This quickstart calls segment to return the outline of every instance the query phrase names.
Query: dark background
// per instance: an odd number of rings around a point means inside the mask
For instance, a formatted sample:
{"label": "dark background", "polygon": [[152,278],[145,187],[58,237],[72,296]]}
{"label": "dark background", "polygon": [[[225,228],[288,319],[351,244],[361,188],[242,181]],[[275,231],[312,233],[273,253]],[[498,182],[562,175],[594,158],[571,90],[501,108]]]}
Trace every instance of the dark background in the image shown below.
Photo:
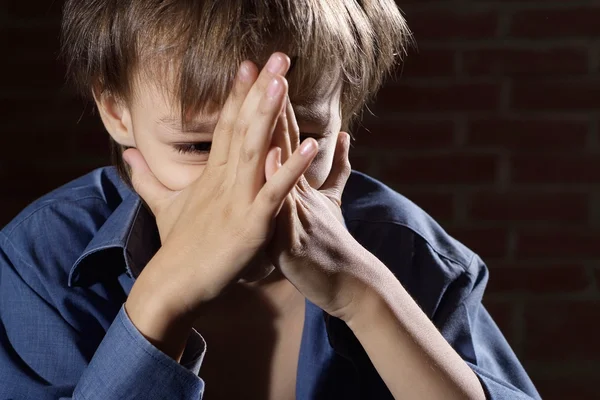
{"label": "dark background", "polygon": [[[357,131],[358,142],[352,152],[353,167],[376,177],[417,202],[488,263],[492,275],[484,301],[545,399],[600,399],[600,131],[600,1],[536,0],[475,1],[465,0],[428,1],[407,0],[400,3],[418,42],[419,52],[412,50],[401,72],[381,92],[365,124],[371,132]],[[62,1],[0,1],[0,133],[0,227],[28,203],[51,189],[108,162],[107,137],[98,120],[63,84],[64,67],[56,61]]]}

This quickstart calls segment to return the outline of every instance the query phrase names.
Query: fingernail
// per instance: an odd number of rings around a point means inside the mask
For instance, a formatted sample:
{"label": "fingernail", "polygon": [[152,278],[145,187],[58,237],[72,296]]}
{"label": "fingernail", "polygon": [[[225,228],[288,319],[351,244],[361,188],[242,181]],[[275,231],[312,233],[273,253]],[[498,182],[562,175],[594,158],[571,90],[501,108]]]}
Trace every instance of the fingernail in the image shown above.
{"label": "fingernail", "polygon": [[242,81],[249,81],[250,79],[250,71],[247,65],[246,64],[242,64],[239,69],[239,79]]}
{"label": "fingernail", "polygon": [[282,72],[284,67],[284,60],[281,56],[277,54],[273,54],[270,58],[267,64],[267,70],[273,74],[277,74]]}
{"label": "fingernail", "polygon": [[313,154],[316,149],[316,140],[307,139],[301,144],[300,149],[300,154],[304,156],[308,156]]}
{"label": "fingernail", "polygon": [[274,79],[269,83],[269,84],[267,92],[269,96],[269,97],[273,98],[278,97],[278,96],[282,90],[282,86],[279,81],[280,80]]}
{"label": "fingernail", "polygon": [[278,168],[282,166],[281,161],[282,148],[278,148],[277,153],[276,161],[277,165]]}

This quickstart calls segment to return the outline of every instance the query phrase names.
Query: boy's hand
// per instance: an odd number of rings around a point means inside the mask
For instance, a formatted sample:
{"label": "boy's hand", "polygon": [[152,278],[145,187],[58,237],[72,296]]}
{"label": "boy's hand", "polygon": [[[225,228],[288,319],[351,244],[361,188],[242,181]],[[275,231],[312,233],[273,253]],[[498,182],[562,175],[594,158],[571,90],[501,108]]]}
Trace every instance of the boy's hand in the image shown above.
{"label": "boy's hand", "polygon": [[[367,282],[371,279],[373,271],[355,270],[349,267],[364,255],[366,250],[351,236],[344,225],[341,210],[341,196],[351,170],[348,158],[349,134],[340,131],[337,141],[332,168],[329,176],[319,190],[312,188],[303,175],[284,201],[281,212],[277,215],[274,237],[267,247],[267,251],[273,263],[283,274],[305,297],[331,315],[343,319],[347,317],[351,305],[361,296]],[[286,108],[280,115],[273,139],[275,147],[268,154],[266,168],[267,183],[278,170],[286,169],[278,164],[279,159],[285,160],[299,144],[299,131],[292,107],[288,100]],[[303,144],[314,139],[308,137]]]}
{"label": "boy's hand", "polygon": [[[212,150],[207,164],[201,176],[184,190],[176,192],[170,191],[155,178],[138,149],[129,149],[122,155],[132,169],[132,183],[138,193],[145,201],[155,215],[162,242],[161,248],[139,276],[127,300],[126,309],[133,322],[143,334],[168,347],[169,323],[192,320],[201,304],[215,298],[229,284],[242,274],[244,269],[272,236],[275,217],[285,198],[308,167],[316,154],[314,150],[302,155],[299,148],[265,185],[265,161],[276,121],[284,105],[287,83],[283,76],[289,67],[289,58],[278,52],[281,61],[276,73],[270,72],[265,67],[255,83],[255,65],[246,61],[245,66],[249,72],[243,80],[241,69],[223,109],[214,134]],[[267,88],[275,79],[278,93],[269,92]],[[181,349],[171,351],[174,355]]]}

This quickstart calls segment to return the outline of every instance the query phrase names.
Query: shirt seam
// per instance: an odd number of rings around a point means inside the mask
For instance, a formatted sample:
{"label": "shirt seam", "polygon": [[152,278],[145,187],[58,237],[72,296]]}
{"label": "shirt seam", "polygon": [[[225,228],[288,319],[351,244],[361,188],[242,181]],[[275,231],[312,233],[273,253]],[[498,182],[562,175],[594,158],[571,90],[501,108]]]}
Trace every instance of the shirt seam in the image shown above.
{"label": "shirt seam", "polygon": [[[59,199],[52,199],[33,210],[25,217],[20,221],[9,231],[5,235],[9,235],[13,233],[16,229],[37,213],[46,208],[59,202]],[[104,201],[104,199],[100,197],[94,196],[86,196],[71,200],[67,200],[70,201],[77,202],[82,200],[91,199],[99,200]]]}
{"label": "shirt seam", "polygon": [[139,215],[142,205],[140,201],[136,209],[135,214],[132,219],[132,223],[129,227],[123,248],[124,250],[124,255],[126,268],[135,282],[136,278],[137,280],[137,276],[134,276],[134,272],[129,264],[129,260],[128,258],[132,259],[133,258],[130,253],[129,248],[129,242]]}
{"label": "shirt seam", "polygon": [[[21,272],[17,269],[11,261],[14,270],[21,280],[37,297],[51,308],[55,312],[62,317],[62,315],[54,303],[53,303],[44,297],[36,290],[32,286],[23,276]],[[11,246],[14,252],[21,262],[26,265],[32,269],[36,268],[25,259],[17,247],[10,240],[7,235],[0,230],[0,236],[4,239],[2,242],[3,246],[7,245]],[[79,334],[80,330],[75,327],[67,320],[63,318],[66,324],[72,329]]]}
{"label": "shirt seam", "polygon": [[391,224],[403,227],[408,229],[423,239],[427,244],[436,254],[442,258],[452,262],[457,265],[461,267],[462,271],[470,275],[472,275],[469,269],[469,265],[470,266],[477,255],[476,253],[469,249],[472,254],[468,261],[469,262],[464,263],[449,256],[443,253],[431,243],[431,242],[424,234],[420,232],[416,229],[404,223],[397,221],[375,220],[354,219],[346,220],[346,223],[356,222],[369,223],[387,224]]}
{"label": "shirt seam", "polygon": [[[131,321],[132,326],[128,326],[128,324],[123,320],[130,317],[125,315],[126,312],[124,304],[122,307],[123,314],[118,317],[120,323],[137,347],[141,349],[145,353],[170,371],[176,374],[174,376],[180,375],[175,367],[171,363],[167,362],[154,354],[150,351],[144,346],[139,344],[139,339],[130,329],[137,329]],[[197,382],[191,377],[186,373],[183,378],[190,383],[195,385]],[[195,375],[191,371],[180,364],[179,364],[182,368],[182,369],[188,372],[198,379],[202,379],[200,377]],[[141,332],[137,331],[136,333],[142,337]],[[165,354],[161,352],[165,357],[170,357]],[[154,347],[158,351],[160,352],[160,350]],[[177,363],[174,359],[173,363]],[[148,343],[153,346],[149,341]]]}

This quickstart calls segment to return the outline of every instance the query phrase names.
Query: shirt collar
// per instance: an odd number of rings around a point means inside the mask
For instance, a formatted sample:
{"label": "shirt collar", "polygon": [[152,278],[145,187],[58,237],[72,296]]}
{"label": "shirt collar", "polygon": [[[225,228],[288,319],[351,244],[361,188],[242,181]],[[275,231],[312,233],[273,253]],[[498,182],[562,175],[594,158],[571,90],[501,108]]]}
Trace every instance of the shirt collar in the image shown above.
{"label": "shirt collar", "polygon": [[81,255],[72,266],[69,274],[68,285],[73,286],[92,284],[116,269],[124,269],[127,274],[134,279],[140,274],[142,269],[154,255],[160,246],[160,238],[155,220],[136,192],[130,191],[129,195],[127,195],[96,233]]}
{"label": "shirt collar", "polygon": [[[122,201],[103,224],[86,247],[81,255],[72,266],[69,273],[68,282],[68,287],[90,285],[107,276],[125,271],[131,278],[135,279],[160,247],[160,237],[154,217],[147,208],[138,194],[127,187]],[[341,208],[345,218],[347,214],[347,205],[344,200]]]}
{"label": "shirt collar", "polygon": [[[129,190],[122,201],[99,229],[69,271],[68,286],[86,286],[125,272],[130,277],[135,280],[160,247],[160,237],[155,219],[136,192]],[[340,320],[331,317],[319,308],[306,299],[306,315],[304,332],[303,343],[316,343],[314,338],[321,337],[319,332],[326,332],[323,343],[316,347],[306,345],[305,349],[309,354],[305,354],[303,358],[304,362],[302,369],[307,371],[316,369],[313,361],[306,365],[306,361],[318,359],[322,361],[324,368],[340,364],[353,365],[353,370],[360,376],[361,364],[370,365],[366,354],[348,327]],[[360,384],[356,378],[354,384],[348,391],[358,396]],[[342,206],[342,214],[347,218],[349,202],[343,201]],[[339,376],[339,382],[347,385],[347,377]],[[321,381],[315,377],[315,383]],[[350,200],[346,194],[345,200]]]}

